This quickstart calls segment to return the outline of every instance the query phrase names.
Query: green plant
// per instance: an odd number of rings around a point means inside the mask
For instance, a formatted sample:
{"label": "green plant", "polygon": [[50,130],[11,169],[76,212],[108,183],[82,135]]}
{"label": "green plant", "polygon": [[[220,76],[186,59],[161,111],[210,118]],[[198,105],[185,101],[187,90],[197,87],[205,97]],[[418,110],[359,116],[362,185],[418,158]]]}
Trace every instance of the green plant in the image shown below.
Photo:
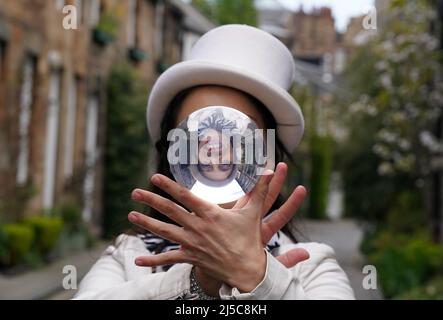
{"label": "green plant", "polygon": [[23,264],[30,268],[34,269],[38,269],[38,268],[43,266],[45,262],[43,258],[36,248],[35,247],[31,247],[31,249],[24,255],[23,260]]}
{"label": "green plant", "polygon": [[404,191],[398,193],[395,197],[391,206],[386,215],[386,224],[393,233],[413,234],[418,230],[424,228],[426,224],[425,217],[425,211],[423,207],[422,198],[420,192],[408,191]]}
{"label": "green plant", "polygon": [[[147,174],[146,162],[148,149],[148,139],[145,124],[141,119],[145,117],[146,88],[137,75],[135,68],[128,63],[116,65],[113,69],[107,84],[107,122],[104,185],[104,209],[106,213],[104,220],[105,235],[111,237],[129,227],[125,214],[133,209],[133,204],[130,199],[130,193],[136,186],[145,183]],[[121,155],[132,155],[127,157]]]}
{"label": "green plant", "polygon": [[215,3],[215,13],[217,22],[221,25],[234,23],[241,24],[245,24],[253,26],[257,26],[258,15],[257,10],[254,5],[254,0],[216,0]]}
{"label": "green plant", "polygon": [[330,137],[313,136],[311,143],[311,169],[310,202],[310,217],[315,218],[326,218],[326,213],[330,177],[332,162],[331,144],[332,142]]}
{"label": "green plant", "polygon": [[380,282],[384,293],[386,297],[393,297],[401,294],[413,288],[421,285],[443,270],[443,247],[432,242],[427,234],[423,232],[412,235],[401,235],[387,231],[382,231],[376,238],[374,243],[375,249],[373,253],[369,255],[369,261],[377,267]]}
{"label": "green plant", "polygon": [[216,21],[215,13],[215,9],[213,4],[211,0],[192,0],[191,2],[192,6],[196,8],[199,12],[207,18],[212,21]]}
{"label": "green plant", "polygon": [[374,229],[366,230],[360,244],[360,250],[363,254],[368,255],[373,253],[377,250],[376,243],[377,238],[378,234],[376,228],[372,228]]}
{"label": "green plant", "polygon": [[95,245],[97,240],[93,233],[91,231],[89,227],[85,225],[82,225],[81,229],[80,227],[80,233],[84,239],[86,248],[91,248]]}
{"label": "green plant", "polygon": [[117,33],[119,25],[119,21],[117,17],[111,12],[107,12],[102,15],[96,28],[99,31],[107,34],[113,38],[117,37]]}
{"label": "green plant", "polygon": [[7,237],[3,229],[1,227],[0,229],[0,266],[4,260],[5,261],[6,261],[8,253],[7,246]]}
{"label": "green plant", "polygon": [[14,222],[18,219],[23,218],[22,214],[26,211],[25,209],[28,202],[31,199],[37,194],[37,190],[34,184],[30,181],[23,185],[15,185],[13,186],[1,191],[0,198],[0,209],[2,212],[2,219],[4,223]]}
{"label": "green plant", "polygon": [[63,226],[63,222],[60,218],[56,218],[40,216],[36,216],[27,218],[24,222],[34,230],[35,234],[35,242],[37,250],[43,255],[50,253],[55,246],[62,230]]}
{"label": "green plant", "polygon": [[239,24],[245,24],[253,26],[257,26],[258,13],[253,0],[192,0],[191,4],[205,16],[210,20],[220,25],[236,23]]}
{"label": "green plant", "polygon": [[438,276],[430,280],[425,284],[421,286],[415,287],[401,294],[394,297],[394,299],[405,300],[443,300],[443,276]]}
{"label": "green plant", "polygon": [[57,209],[57,214],[62,218],[65,229],[70,233],[73,233],[79,231],[83,223],[82,218],[82,214],[80,206],[76,203],[72,202],[68,202],[63,204]]}
{"label": "green plant", "polygon": [[382,221],[400,192],[424,193],[430,180],[429,159],[433,157],[432,147],[435,140],[434,129],[441,110],[434,97],[440,97],[443,91],[441,50],[438,50],[438,28],[430,28],[436,21],[434,16],[435,6],[429,0],[406,1],[400,0],[386,10],[383,30],[349,56],[346,69],[342,76],[343,95],[342,110],[343,127],[349,129],[346,148],[339,153],[342,159],[347,213],[368,220]]}
{"label": "green plant", "polygon": [[26,225],[22,224],[7,224],[2,227],[2,232],[5,236],[6,250],[5,259],[1,264],[8,266],[12,266],[17,264],[23,261],[24,256],[29,252],[33,243],[34,237],[34,230],[30,227]]}
{"label": "green plant", "polygon": [[161,61],[158,61],[156,64],[156,71],[160,74],[161,74],[167,70],[167,69],[171,66],[165,62]]}
{"label": "green plant", "polygon": [[139,48],[130,48],[128,52],[129,58],[135,62],[140,62],[144,60],[148,59],[148,53],[143,50]]}

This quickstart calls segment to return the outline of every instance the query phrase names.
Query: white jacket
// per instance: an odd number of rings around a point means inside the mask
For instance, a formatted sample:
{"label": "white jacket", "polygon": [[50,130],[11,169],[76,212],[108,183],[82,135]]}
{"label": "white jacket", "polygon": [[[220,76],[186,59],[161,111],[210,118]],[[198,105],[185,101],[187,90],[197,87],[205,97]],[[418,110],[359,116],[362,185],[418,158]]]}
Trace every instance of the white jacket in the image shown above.
{"label": "white jacket", "polygon": [[[219,292],[221,299],[226,300],[230,299],[249,300],[255,299],[268,300],[323,299],[355,299],[347,277],[336,261],[333,249],[327,245],[316,243],[292,243],[290,239],[282,233],[281,246],[267,253],[267,267],[264,279],[251,293],[240,293],[238,289],[223,284]],[[158,299],[162,300],[175,299],[192,299],[196,298],[190,292],[190,274],[192,265],[184,263],[174,265],[167,272],[152,273],[151,267],[137,267],[134,262],[136,257],[152,254],[147,250],[143,241],[136,236],[120,235],[117,239],[115,245],[109,246],[82,281],[79,290],[74,299],[130,299],[143,300]],[[309,252],[310,258],[289,269],[282,265],[275,257],[293,248],[303,248]]]}

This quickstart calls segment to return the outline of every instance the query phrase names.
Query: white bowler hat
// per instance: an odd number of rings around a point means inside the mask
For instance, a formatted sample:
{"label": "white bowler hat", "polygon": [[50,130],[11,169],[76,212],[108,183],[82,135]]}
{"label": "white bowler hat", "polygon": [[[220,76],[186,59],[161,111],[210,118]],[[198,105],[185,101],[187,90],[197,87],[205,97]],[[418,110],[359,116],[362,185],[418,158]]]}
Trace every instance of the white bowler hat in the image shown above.
{"label": "white bowler hat", "polygon": [[147,120],[149,132],[155,143],[160,137],[160,126],[167,107],[176,95],[186,89],[200,85],[216,85],[225,86],[237,89],[252,95],[264,104],[273,115],[277,123],[277,134],[283,144],[289,152],[293,151],[301,140],[304,130],[304,121],[302,113],[297,103],[288,92],[294,79],[295,67],[292,55],[285,45],[272,35],[262,30],[250,26],[233,24],[218,27],[204,34],[196,43],[192,49],[189,59],[171,66],[158,78],[151,91],[147,109]]}

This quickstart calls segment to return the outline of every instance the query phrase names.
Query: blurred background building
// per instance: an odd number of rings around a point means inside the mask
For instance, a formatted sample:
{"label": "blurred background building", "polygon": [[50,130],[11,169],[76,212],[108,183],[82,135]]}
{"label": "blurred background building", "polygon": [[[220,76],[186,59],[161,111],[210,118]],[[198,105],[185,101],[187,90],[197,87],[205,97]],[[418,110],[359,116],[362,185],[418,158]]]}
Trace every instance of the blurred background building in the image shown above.
{"label": "blurred background building", "polygon": [[[119,61],[125,60],[134,65],[146,88],[146,98],[154,79],[168,66],[186,57],[196,39],[215,25],[189,5],[179,0],[167,1],[134,0],[122,1],[111,0],[65,1],[15,1],[1,0],[0,5],[0,161],[0,197],[3,208],[2,221],[7,222],[52,209],[58,204],[72,198],[82,202],[82,218],[100,230],[102,222],[103,164],[104,159],[106,106],[106,85],[112,66]],[[62,22],[69,12],[63,12],[64,5],[76,5],[78,30],[64,30]]]}

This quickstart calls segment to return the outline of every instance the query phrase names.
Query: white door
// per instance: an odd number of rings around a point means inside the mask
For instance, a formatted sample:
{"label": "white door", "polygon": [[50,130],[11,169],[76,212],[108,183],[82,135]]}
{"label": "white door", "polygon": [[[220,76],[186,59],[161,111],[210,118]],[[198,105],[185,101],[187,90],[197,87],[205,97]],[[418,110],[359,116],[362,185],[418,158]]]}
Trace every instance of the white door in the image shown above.
{"label": "white door", "polygon": [[23,185],[27,183],[28,175],[29,149],[29,131],[32,109],[31,111],[33,96],[33,89],[34,85],[33,81],[34,77],[35,63],[33,57],[28,57],[25,62],[22,75],[23,75],[20,94],[19,119],[19,152],[17,166],[17,171],[16,180],[19,185]]}
{"label": "white door", "polygon": [[90,95],[88,99],[86,117],[86,130],[85,153],[86,174],[84,184],[84,198],[83,217],[84,221],[90,221],[92,214],[94,203],[93,199],[94,195],[95,166],[98,154],[97,149],[98,118],[99,102],[97,95]]}
{"label": "white door", "polygon": [[49,209],[53,207],[54,202],[55,180],[56,176],[57,158],[58,129],[59,125],[60,94],[61,71],[53,69],[50,74],[47,119],[46,142],[45,146],[44,175],[43,202],[44,209]]}
{"label": "white door", "polygon": [[72,74],[69,78],[69,82],[67,98],[66,103],[67,109],[66,114],[65,140],[64,161],[64,175],[66,179],[72,178],[73,173],[74,161],[75,137],[76,122],[77,108],[77,78]]}
{"label": "white door", "polygon": [[132,48],[136,46],[137,28],[137,0],[129,0],[128,7],[129,5],[128,9],[129,15],[128,13],[127,32],[127,44],[129,48]]}

